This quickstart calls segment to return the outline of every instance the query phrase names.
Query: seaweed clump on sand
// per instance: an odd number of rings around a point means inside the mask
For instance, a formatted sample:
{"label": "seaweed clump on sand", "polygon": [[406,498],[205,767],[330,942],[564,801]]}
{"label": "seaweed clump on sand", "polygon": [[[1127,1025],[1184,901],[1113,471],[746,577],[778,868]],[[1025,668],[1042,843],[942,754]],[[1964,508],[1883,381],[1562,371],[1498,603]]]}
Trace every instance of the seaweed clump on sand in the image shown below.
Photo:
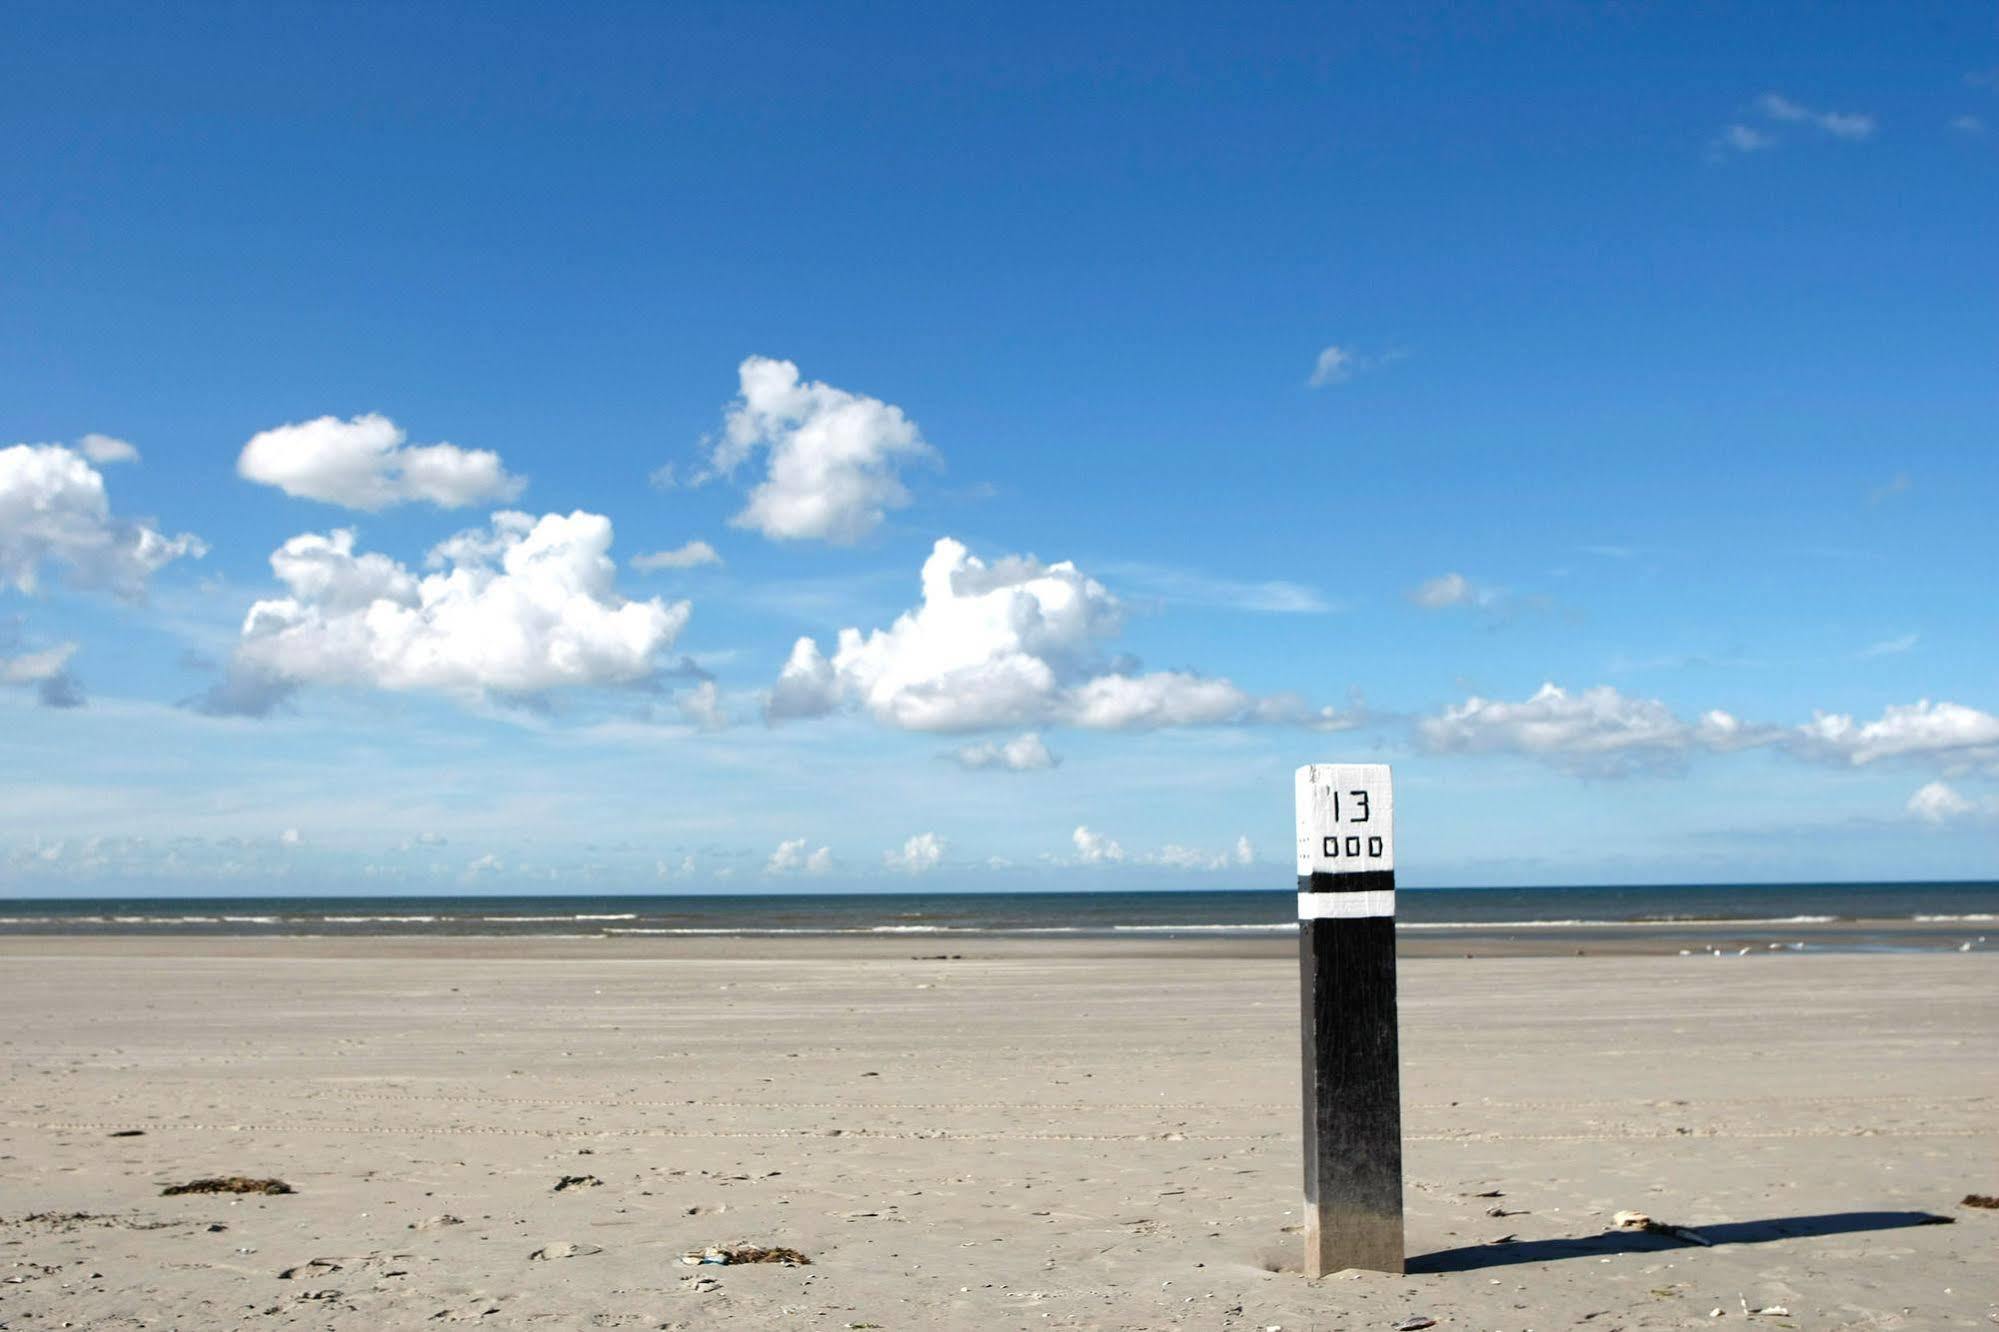
{"label": "seaweed clump on sand", "polygon": [[731,1246],[712,1246],[698,1253],[691,1253],[683,1257],[682,1262],[691,1265],[781,1264],[785,1266],[800,1266],[811,1265],[811,1259],[795,1248],[780,1246],[735,1245]]}
{"label": "seaweed clump on sand", "polygon": [[1961,1205],[1969,1207],[1985,1209],[1999,1209],[1999,1196],[1974,1194],[1967,1194]]}
{"label": "seaweed clump on sand", "polygon": [[291,1194],[296,1191],[288,1184],[275,1178],[253,1178],[245,1176],[229,1176],[196,1179],[185,1184],[165,1186],[161,1196],[174,1196],[190,1194],[253,1194],[276,1195]]}

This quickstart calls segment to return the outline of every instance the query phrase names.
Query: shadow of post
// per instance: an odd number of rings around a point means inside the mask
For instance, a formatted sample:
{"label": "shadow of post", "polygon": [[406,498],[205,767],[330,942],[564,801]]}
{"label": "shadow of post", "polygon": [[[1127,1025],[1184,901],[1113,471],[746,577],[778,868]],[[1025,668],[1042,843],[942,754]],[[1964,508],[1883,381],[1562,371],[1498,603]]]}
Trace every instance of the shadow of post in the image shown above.
{"label": "shadow of post", "polygon": [[[1410,1274],[1462,1272],[1502,1266],[1629,1253],[1649,1253],[1700,1246],[1654,1232],[1611,1230],[1593,1236],[1482,1244],[1450,1249],[1410,1257],[1406,1266]],[[1697,1229],[1714,1247],[1952,1223],[1953,1217],[1924,1212],[1871,1211],[1835,1213],[1700,1225]]]}

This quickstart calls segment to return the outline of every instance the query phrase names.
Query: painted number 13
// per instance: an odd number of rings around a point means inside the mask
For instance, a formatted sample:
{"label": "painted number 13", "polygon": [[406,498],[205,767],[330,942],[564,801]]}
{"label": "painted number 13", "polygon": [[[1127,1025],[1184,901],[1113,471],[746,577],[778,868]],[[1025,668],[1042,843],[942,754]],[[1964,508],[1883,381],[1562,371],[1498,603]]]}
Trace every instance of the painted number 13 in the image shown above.
{"label": "painted number 13", "polygon": [[[1353,798],[1358,807],[1358,813],[1351,821],[1357,823],[1369,822],[1369,793],[1365,790],[1356,789],[1346,793]],[[1332,813],[1334,822],[1341,822],[1340,803],[1340,792],[1332,791]]]}

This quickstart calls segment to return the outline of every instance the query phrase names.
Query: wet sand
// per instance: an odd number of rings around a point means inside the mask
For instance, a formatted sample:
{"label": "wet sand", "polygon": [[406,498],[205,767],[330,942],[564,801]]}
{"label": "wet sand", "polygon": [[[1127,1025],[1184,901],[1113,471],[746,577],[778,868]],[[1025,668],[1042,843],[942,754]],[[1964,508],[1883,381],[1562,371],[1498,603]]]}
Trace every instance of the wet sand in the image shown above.
{"label": "wet sand", "polygon": [[[489,1327],[1386,1328],[1418,1315],[1443,1328],[1988,1327],[1999,1308],[1999,1214],[1959,1206],[1966,1193],[1999,1193],[1999,958],[1990,953],[1601,955],[1591,943],[1520,949],[1415,946],[1401,968],[1410,1276],[1349,1274],[1309,1283],[1296,1274],[1298,1165],[1296,959],[1285,941],[691,940],[0,938],[0,1327],[393,1329],[466,1321]],[[811,1266],[684,1266],[683,1252],[733,1242],[797,1247]],[[290,1196],[159,1196],[162,1185],[235,1174],[285,1179]],[[1620,1208],[1702,1230],[1713,1248],[1606,1230]]]}

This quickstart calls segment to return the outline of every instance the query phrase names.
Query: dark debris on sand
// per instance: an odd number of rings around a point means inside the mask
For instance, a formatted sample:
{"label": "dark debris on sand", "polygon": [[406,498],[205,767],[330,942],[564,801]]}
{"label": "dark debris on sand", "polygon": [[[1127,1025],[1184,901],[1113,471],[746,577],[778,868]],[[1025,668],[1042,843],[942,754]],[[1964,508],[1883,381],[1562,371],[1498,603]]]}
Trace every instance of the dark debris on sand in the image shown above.
{"label": "dark debris on sand", "polygon": [[701,1262],[728,1265],[769,1263],[790,1266],[811,1265],[811,1259],[795,1248],[776,1246],[737,1245],[733,1246],[713,1246],[703,1251],[699,1258]]}
{"label": "dark debris on sand", "polygon": [[553,1187],[553,1191],[559,1192],[574,1188],[589,1187],[600,1187],[604,1181],[593,1175],[585,1174],[583,1175],[566,1175],[561,1177]]}
{"label": "dark debris on sand", "polygon": [[1985,1209],[1999,1209],[1999,1196],[1975,1194],[1966,1194],[1961,1205],[1969,1207]]}
{"label": "dark debris on sand", "polygon": [[243,1176],[198,1178],[185,1184],[164,1186],[161,1196],[174,1196],[190,1194],[253,1194],[278,1195],[295,1193],[293,1187],[283,1181],[271,1178],[254,1178]]}
{"label": "dark debris on sand", "polygon": [[185,1220],[143,1220],[135,1217],[74,1211],[70,1212],[38,1212],[15,1218],[0,1218],[0,1226],[28,1226],[45,1227],[60,1233],[68,1233],[85,1226],[146,1231],[187,1227],[195,1223]]}

